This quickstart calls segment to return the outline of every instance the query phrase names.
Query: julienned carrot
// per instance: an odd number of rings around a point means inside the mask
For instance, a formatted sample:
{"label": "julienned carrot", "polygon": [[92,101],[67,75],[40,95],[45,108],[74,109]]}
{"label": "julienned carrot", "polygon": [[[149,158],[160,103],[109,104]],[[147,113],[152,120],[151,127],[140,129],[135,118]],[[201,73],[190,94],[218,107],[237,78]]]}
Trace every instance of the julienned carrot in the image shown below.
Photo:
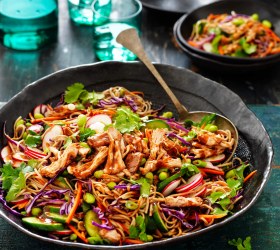
{"label": "julienned carrot", "polygon": [[190,45],[194,47],[199,47],[199,45],[195,42],[190,40],[188,41],[189,45]]}
{"label": "julienned carrot", "polygon": [[16,207],[20,210],[26,206],[29,202],[29,200],[26,201],[21,203],[20,203],[15,206]]}
{"label": "julienned carrot", "polygon": [[212,214],[199,214],[199,216],[198,214],[199,218],[212,219],[218,219],[226,216],[228,214],[214,214],[216,215]]}
{"label": "julienned carrot", "polygon": [[122,242],[129,244],[143,244],[144,242],[140,240],[136,239],[133,239],[127,238]]}
{"label": "julienned carrot", "polygon": [[69,229],[73,231],[73,234],[74,232],[77,236],[78,237],[83,241],[83,242],[88,243],[88,239],[76,229],[73,225],[69,224],[66,225],[70,228]]}
{"label": "julienned carrot", "polygon": [[144,96],[144,93],[140,91],[131,91],[132,94]]}
{"label": "julienned carrot", "polygon": [[66,220],[66,223],[69,224],[73,218],[76,211],[80,203],[80,201],[82,193],[82,184],[81,182],[77,182],[77,195],[76,195],[74,203],[72,208]]}
{"label": "julienned carrot", "polygon": [[247,175],[244,179],[244,183],[254,176],[256,174],[257,170],[255,170],[253,171]]}
{"label": "julienned carrot", "polygon": [[127,228],[124,224],[120,223],[121,226],[124,231],[128,234],[129,234],[129,230]]}
{"label": "julienned carrot", "polygon": [[207,168],[202,168],[204,169],[199,168],[201,172],[212,174],[219,175],[224,175],[224,171],[220,170],[218,170]]}
{"label": "julienned carrot", "polygon": [[51,117],[47,117],[35,119],[31,120],[31,123],[34,124],[41,122],[47,121],[51,121],[63,119],[65,117],[58,116],[55,116]]}

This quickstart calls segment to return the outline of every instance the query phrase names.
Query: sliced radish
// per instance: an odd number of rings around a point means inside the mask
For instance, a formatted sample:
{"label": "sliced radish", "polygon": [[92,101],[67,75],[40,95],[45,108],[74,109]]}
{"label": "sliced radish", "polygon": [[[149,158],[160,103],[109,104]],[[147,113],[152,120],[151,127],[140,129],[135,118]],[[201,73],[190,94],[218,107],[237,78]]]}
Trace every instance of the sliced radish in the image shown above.
{"label": "sliced radish", "polygon": [[177,179],[171,182],[163,189],[162,194],[165,196],[167,196],[173,192],[179,185],[181,181],[181,178],[180,178],[178,179]]}
{"label": "sliced radish", "polygon": [[13,159],[12,151],[10,147],[9,146],[5,146],[1,151],[1,158],[3,159],[4,163],[12,163],[10,164],[14,167],[19,167],[21,165],[22,161],[17,160]]}
{"label": "sliced radish", "polygon": [[32,148],[26,147],[26,149],[24,151],[25,154],[30,157],[35,159],[39,159],[44,157],[47,156],[47,155],[40,150],[36,148]]}
{"label": "sliced radish", "polygon": [[199,197],[203,195],[204,195],[204,194],[206,191],[206,187],[203,187],[203,188],[193,196],[198,197]]}
{"label": "sliced radish", "polygon": [[100,122],[96,122],[92,124],[88,127],[91,129],[96,131],[96,133],[100,133],[104,132],[105,124]]}
{"label": "sliced radish", "polygon": [[44,126],[37,124],[33,124],[35,125],[31,125],[30,128],[29,126],[27,130],[29,131],[29,130],[34,132],[38,134],[42,132],[44,128],[42,127]]}
{"label": "sliced radish", "polygon": [[93,124],[97,122],[104,123],[102,124],[108,125],[112,123],[112,121],[110,117],[111,116],[109,116],[105,114],[99,114],[94,116],[93,116],[88,119],[86,125],[86,127],[90,127]]}
{"label": "sliced radish", "polygon": [[63,135],[63,130],[61,126],[59,125],[55,125],[47,129],[43,137],[42,147],[45,152],[48,147],[51,141],[56,137],[60,135]]}
{"label": "sliced radish", "polygon": [[9,146],[5,146],[1,151],[1,157],[5,163],[13,161],[12,160],[12,151],[10,147]]}
{"label": "sliced radish", "polygon": [[59,235],[68,235],[72,234],[72,230],[64,229],[66,230],[54,231],[53,230],[52,234]]}
{"label": "sliced radish", "polygon": [[213,163],[218,163],[223,161],[223,159],[224,161],[226,157],[225,154],[219,154],[221,155],[214,156],[204,159],[205,161]]}
{"label": "sliced radish", "polygon": [[48,106],[44,104],[39,104],[41,105],[36,106],[33,111],[34,116],[36,114],[41,114],[45,116],[51,111],[49,107]]}
{"label": "sliced radish", "polygon": [[176,192],[186,192],[196,187],[202,183],[203,181],[203,177],[201,173],[197,173],[199,174],[196,174],[189,178],[189,179],[186,184],[182,185],[175,189]]}
{"label": "sliced radish", "polygon": [[13,154],[12,157],[13,159],[19,161],[23,161],[25,162],[29,160],[30,158],[25,154],[21,152],[17,152]]}

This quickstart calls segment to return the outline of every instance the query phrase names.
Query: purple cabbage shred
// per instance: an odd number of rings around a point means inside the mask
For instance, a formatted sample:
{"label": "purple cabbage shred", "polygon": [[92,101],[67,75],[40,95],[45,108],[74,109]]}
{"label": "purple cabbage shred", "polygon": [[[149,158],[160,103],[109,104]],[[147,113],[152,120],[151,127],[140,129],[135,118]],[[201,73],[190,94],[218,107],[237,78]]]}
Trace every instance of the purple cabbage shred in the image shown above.
{"label": "purple cabbage shred", "polygon": [[109,226],[109,222],[107,218],[106,218],[104,214],[101,210],[101,209],[97,207],[93,207],[93,211],[97,214],[98,217],[101,221],[105,221],[104,222],[103,224],[100,224],[94,221],[92,221],[92,225],[96,226],[103,229],[109,230],[113,230],[114,228],[113,226]]}

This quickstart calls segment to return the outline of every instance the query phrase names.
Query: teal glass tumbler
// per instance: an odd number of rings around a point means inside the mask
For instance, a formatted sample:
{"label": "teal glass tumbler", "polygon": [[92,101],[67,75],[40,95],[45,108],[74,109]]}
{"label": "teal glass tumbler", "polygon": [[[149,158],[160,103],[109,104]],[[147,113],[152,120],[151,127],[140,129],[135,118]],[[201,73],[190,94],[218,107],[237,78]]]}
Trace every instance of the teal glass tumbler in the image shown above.
{"label": "teal glass tumbler", "polygon": [[91,8],[91,3],[92,5],[93,0],[68,0],[68,7],[70,19],[76,24],[81,25],[87,25],[91,26],[93,23],[93,12]]}
{"label": "teal glass tumbler", "polygon": [[114,60],[119,61],[131,61],[136,60],[137,56],[123,46],[116,42],[116,38],[121,31],[131,28],[135,28],[141,36],[141,21],[142,5],[140,1],[136,0],[95,0],[92,5],[94,21],[93,28],[93,48],[97,58],[102,61]]}
{"label": "teal glass tumbler", "polygon": [[0,42],[7,47],[18,50],[36,50],[56,41],[57,41],[58,23],[58,7],[57,0],[19,0],[15,1],[7,0],[0,0]]}

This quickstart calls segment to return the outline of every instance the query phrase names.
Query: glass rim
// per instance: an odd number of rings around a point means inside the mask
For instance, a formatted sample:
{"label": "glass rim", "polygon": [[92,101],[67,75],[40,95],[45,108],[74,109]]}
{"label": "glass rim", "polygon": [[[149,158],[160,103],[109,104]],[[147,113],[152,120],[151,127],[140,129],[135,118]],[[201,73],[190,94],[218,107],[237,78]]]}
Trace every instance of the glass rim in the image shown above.
{"label": "glass rim", "polygon": [[143,7],[141,2],[139,1],[141,0],[133,0],[138,6],[138,8],[136,12],[130,15],[117,18],[110,18],[110,16],[102,15],[101,16],[100,13],[95,10],[94,6],[97,1],[100,1],[98,0],[94,0],[91,5],[91,8],[93,12],[93,14],[98,13],[98,15],[109,20],[115,21],[119,21],[132,18],[135,17],[141,13]]}

